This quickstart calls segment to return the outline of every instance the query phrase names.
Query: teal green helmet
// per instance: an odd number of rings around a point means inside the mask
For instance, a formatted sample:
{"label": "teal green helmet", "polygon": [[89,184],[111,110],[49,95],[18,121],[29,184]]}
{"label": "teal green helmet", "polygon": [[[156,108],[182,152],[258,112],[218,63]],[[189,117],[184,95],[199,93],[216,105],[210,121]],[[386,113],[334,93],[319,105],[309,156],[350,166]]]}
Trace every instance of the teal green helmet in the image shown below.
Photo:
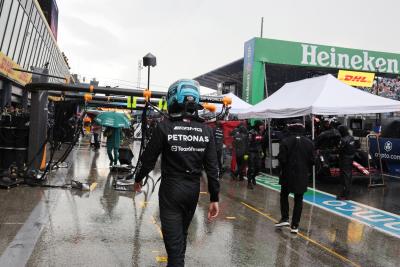
{"label": "teal green helmet", "polygon": [[197,81],[188,79],[182,79],[175,82],[169,87],[167,95],[167,103],[169,111],[172,105],[177,104],[183,106],[186,102],[190,102],[194,103],[198,105],[200,101],[200,85]]}

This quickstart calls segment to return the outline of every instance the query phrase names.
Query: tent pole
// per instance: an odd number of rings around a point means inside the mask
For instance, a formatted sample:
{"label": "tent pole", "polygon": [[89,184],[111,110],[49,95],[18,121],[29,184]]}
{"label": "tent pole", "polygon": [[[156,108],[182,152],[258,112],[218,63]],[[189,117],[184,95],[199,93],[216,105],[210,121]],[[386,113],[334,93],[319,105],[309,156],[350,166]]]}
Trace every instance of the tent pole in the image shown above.
{"label": "tent pole", "polygon": [[268,139],[269,147],[269,153],[270,169],[270,173],[272,176],[272,161],[273,163],[272,156],[272,148],[271,131],[271,120],[272,119],[268,118],[268,137],[269,141]]}
{"label": "tent pole", "polygon": [[[312,139],[314,142],[315,136],[315,116],[313,115],[311,116],[312,124]],[[316,174],[315,165],[313,165],[313,181],[314,197],[315,197],[316,181]]]}

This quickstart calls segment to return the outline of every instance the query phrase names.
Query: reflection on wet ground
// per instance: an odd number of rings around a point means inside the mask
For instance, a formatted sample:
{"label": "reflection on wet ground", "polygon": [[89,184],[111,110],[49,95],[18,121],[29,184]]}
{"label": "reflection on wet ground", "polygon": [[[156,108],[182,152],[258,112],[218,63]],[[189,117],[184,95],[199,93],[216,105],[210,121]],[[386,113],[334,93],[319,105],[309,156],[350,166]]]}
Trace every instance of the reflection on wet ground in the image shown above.
{"label": "reflection on wet ground", "polygon": [[[86,146],[76,147],[71,156],[72,166],[68,169],[61,169],[52,174],[51,183],[62,184],[72,179],[99,183],[93,192],[84,192],[72,190],[48,189],[23,187],[0,192],[0,205],[2,212],[0,220],[0,266],[6,263],[10,266],[104,266],[165,266],[165,252],[160,228],[157,192],[158,188],[152,194],[150,185],[143,192],[135,196],[132,192],[118,192],[113,189],[112,182],[114,177],[122,174],[109,174],[107,155],[104,148],[96,152]],[[188,266],[398,266],[400,252],[400,240],[392,237],[359,223],[336,215],[305,203],[300,228],[301,234],[293,237],[287,229],[278,230],[274,229],[274,222],[279,219],[279,193],[260,186],[251,191],[247,190],[245,182],[232,181],[226,176],[222,181],[221,203],[221,213],[217,221],[208,224],[206,217],[209,197],[204,183],[201,190],[199,205],[191,225],[186,260]],[[154,173],[153,177],[158,177],[159,173]]]}
{"label": "reflection on wet ground", "polygon": [[[369,181],[368,177],[356,177],[353,182],[351,193],[351,199],[358,202],[380,209],[396,214],[400,215],[400,178],[394,178],[386,177],[385,182],[386,186],[382,187],[368,188]],[[317,184],[317,189],[336,195],[341,192],[341,187],[337,180],[325,181],[319,181]]]}

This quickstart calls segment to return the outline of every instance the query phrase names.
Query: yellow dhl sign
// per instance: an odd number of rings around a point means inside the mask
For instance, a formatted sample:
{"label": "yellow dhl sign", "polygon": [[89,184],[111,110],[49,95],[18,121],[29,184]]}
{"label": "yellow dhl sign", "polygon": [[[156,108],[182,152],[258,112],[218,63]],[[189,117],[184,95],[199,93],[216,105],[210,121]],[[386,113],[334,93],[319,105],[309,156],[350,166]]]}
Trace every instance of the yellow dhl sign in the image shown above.
{"label": "yellow dhl sign", "polygon": [[360,72],[351,71],[339,70],[338,77],[339,80],[347,84],[352,86],[367,87],[372,87],[374,81],[375,75],[374,73]]}
{"label": "yellow dhl sign", "polygon": [[13,68],[17,69],[21,69],[21,67],[10,58],[0,51],[0,74],[24,86],[25,85],[30,82],[31,82],[32,75],[28,73],[13,70]]}

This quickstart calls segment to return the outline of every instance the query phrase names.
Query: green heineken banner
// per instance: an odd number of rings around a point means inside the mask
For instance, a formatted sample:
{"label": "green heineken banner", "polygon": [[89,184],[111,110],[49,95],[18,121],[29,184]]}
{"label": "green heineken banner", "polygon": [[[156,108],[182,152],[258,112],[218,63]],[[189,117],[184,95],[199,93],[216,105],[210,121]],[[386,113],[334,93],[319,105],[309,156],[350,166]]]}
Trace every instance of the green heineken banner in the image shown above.
{"label": "green heineken banner", "polygon": [[304,43],[276,40],[258,38],[254,38],[245,43],[243,79],[243,98],[251,104],[255,104],[264,99],[264,64],[274,64],[304,66],[311,67],[341,69],[379,73],[400,74],[400,54],[361,50]]}

